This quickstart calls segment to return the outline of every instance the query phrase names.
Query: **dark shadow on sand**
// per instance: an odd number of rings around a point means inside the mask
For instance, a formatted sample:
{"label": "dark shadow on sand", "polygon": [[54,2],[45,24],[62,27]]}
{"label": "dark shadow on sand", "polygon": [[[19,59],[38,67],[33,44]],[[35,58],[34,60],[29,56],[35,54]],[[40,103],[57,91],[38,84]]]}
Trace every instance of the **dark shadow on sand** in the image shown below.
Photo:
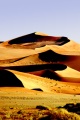
{"label": "dark shadow on sand", "polygon": [[68,56],[66,55],[62,55],[55,52],[51,50],[48,50],[48,51],[41,53],[39,53],[39,59],[43,60],[41,61],[51,62],[55,62],[64,61],[68,59]]}
{"label": "dark shadow on sand", "polygon": [[40,64],[38,65],[31,65],[17,66],[13,66],[5,67],[1,67],[1,69],[7,69],[14,70],[22,72],[30,72],[43,70],[48,69],[55,71],[58,70],[63,70],[67,68],[67,66],[62,64]]}
{"label": "dark shadow on sand", "polygon": [[0,70],[0,87],[24,87],[20,80],[12,73],[6,70]]}
{"label": "dark shadow on sand", "polygon": [[[12,45],[13,44],[18,44],[29,43],[40,42],[49,41],[53,41],[54,43],[52,44],[57,45],[62,45],[70,41],[67,37],[58,37],[50,36],[46,36],[36,35],[35,32],[30,34],[29,34],[19,37],[16,38],[9,41],[8,43]],[[46,46],[46,43],[45,44]]]}

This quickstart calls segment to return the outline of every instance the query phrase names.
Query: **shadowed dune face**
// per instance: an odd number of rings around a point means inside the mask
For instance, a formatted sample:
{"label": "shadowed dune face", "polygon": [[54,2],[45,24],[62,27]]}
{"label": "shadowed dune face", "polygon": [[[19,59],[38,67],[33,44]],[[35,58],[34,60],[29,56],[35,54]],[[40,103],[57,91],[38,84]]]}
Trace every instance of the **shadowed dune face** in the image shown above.
{"label": "shadowed dune face", "polygon": [[71,41],[66,37],[61,37],[60,39],[56,41],[55,45],[60,45],[60,46],[65,44]]}
{"label": "shadowed dune face", "polygon": [[3,41],[0,41],[0,43],[3,43]]}
{"label": "shadowed dune face", "polygon": [[0,70],[0,87],[23,87],[23,85],[19,79],[12,73],[6,70]]}
{"label": "shadowed dune face", "polygon": [[10,47],[10,46],[23,48],[32,49],[45,46],[46,45],[63,45],[68,42],[71,41],[66,37],[57,37],[51,36],[39,35],[35,33],[30,34],[26,35],[13,39],[3,43],[5,44],[3,45]]}
{"label": "shadowed dune face", "polygon": [[[80,78],[78,77],[73,77],[72,75],[70,78],[66,72],[67,76],[68,77],[64,76],[60,76],[62,75],[60,74],[59,73],[52,70],[44,70],[42,71],[38,71],[30,72],[28,73],[32,74],[43,77],[48,78],[50,78],[52,80],[62,81],[66,82],[79,83],[80,83]],[[62,72],[64,75],[63,69]],[[66,70],[65,69],[65,71],[66,71]]]}
{"label": "shadowed dune face", "polygon": [[31,74],[43,77],[48,78],[50,78],[52,80],[53,79],[54,80],[61,81],[61,78],[58,74],[51,70],[42,70],[44,71],[40,71],[28,72]]}
{"label": "shadowed dune face", "polygon": [[62,79],[57,75],[58,74],[53,71],[49,70],[45,70],[42,74],[41,77],[45,77],[56,80],[60,81]]}
{"label": "shadowed dune face", "polygon": [[21,44],[25,43],[36,42],[41,39],[45,37],[45,36],[38,35],[34,35],[36,34],[34,33],[31,34],[19,37],[9,41],[8,43],[11,44]]}
{"label": "shadowed dune face", "polygon": [[62,55],[54,52],[55,51],[49,50],[48,51],[41,53],[39,53],[39,59],[43,60],[41,61],[51,62],[55,62],[64,61],[68,59],[66,55]]}
{"label": "shadowed dune face", "polygon": [[51,50],[49,50],[41,53],[39,53],[39,59],[46,62],[53,62],[57,63],[58,62],[71,61],[75,58],[79,56],[69,55],[65,55],[59,54]]}
{"label": "shadowed dune face", "polygon": [[[78,76],[80,76],[79,72],[77,71],[75,72],[73,69],[73,73],[71,70],[70,72],[72,73],[67,73],[67,72],[66,68],[65,70],[56,71],[50,70],[44,70],[31,72],[28,73],[32,74],[43,77],[48,78],[52,79],[50,80],[55,80],[60,81],[67,82],[70,83],[68,82],[76,83],[80,83],[80,77]],[[66,75],[64,75],[64,71],[65,71]],[[72,74],[71,75],[70,77],[68,74]],[[73,75],[74,73],[74,76],[71,76]],[[61,75],[60,73],[61,71]],[[77,72],[78,72],[77,74],[76,72]],[[62,76],[62,74],[63,74],[63,75]]]}
{"label": "shadowed dune face", "polygon": [[67,68],[67,66],[62,64],[41,64],[39,65],[32,65],[18,66],[11,66],[5,67],[1,67],[1,69],[8,69],[15,70],[23,72],[30,72],[42,70],[50,69],[54,71],[59,70],[63,70]]}
{"label": "shadowed dune face", "polygon": [[[74,77],[72,76],[73,77],[68,77],[68,73],[66,78],[66,76],[61,76],[58,72],[57,74],[57,70],[56,72],[52,70],[46,70],[39,76],[49,78],[54,80],[66,82],[79,83],[80,83],[80,78],[78,77]],[[65,73],[63,71],[63,70],[59,72]],[[65,69],[64,71],[66,71]],[[34,74],[34,73],[33,72],[33,74]]]}
{"label": "shadowed dune face", "polygon": [[[51,50],[48,50],[49,51],[43,52],[43,53],[39,53],[39,59],[46,62],[55,62],[55,63],[65,64],[65,65],[77,70],[80,71],[80,64],[79,63],[80,63],[80,55],[62,55],[62,54],[59,54]],[[78,63],[76,64],[76,63]],[[77,65],[78,64],[78,65]]]}

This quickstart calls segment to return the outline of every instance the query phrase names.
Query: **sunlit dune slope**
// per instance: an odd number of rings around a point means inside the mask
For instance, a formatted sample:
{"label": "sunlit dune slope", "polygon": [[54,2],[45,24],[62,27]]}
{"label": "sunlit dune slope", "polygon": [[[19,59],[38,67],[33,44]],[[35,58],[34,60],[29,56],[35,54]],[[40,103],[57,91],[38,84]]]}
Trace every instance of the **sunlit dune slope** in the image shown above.
{"label": "sunlit dune slope", "polygon": [[80,72],[77,71],[68,67],[67,69],[61,70],[55,70],[57,71],[49,70],[43,70],[30,72],[28,73],[33,74],[39,76],[45,77],[59,81],[69,82],[76,83],[80,83]]}
{"label": "sunlit dune slope", "polygon": [[80,94],[80,83],[72,83],[57,81],[46,78],[41,77],[29,74],[30,73],[24,73],[12,70],[7,70],[13,73],[14,75],[15,73],[15,75],[22,83],[24,87],[30,89],[39,88],[43,90],[45,92],[51,92],[55,93],[53,92],[61,93],[65,93],[72,94],[70,93],[75,94]]}
{"label": "sunlit dune slope", "polygon": [[[0,46],[0,60],[5,60],[5,59],[15,59],[15,58],[25,57],[26,56],[32,55],[37,53],[37,51],[34,50],[27,50],[27,49],[18,49],[16,48],[16,49],[12,49],[12,48],[6,48],[6,47],[2,47],[2,46]],[[40,52],[38,51],[38,52]]]}
{"label": "sunlit dune slope", "polygon": [[69,40],[71,41],[67,43],[62,46],[67,50],[71,51],[75,51],[73,52],[78,51],[80,52],[80,44],[77,43],[72,40]]}
{"label": "sunlit dune slope", "polygon": [[68,67],[64,70],[60,71],[57,71],[55,72],[61,75],[67,77],[79,78],[80,76],[80,72],[77,71],[69,67]]}
{"label": "sunlit dune slope", "polygon": [[57,71],[54,72],[58,74],[57,75],[61,78],[61,81],[68,82],[72,82],[76,83],[79,82],[80,84],[80,72],[73,69],[69,67],[68,66],[65,70]]}

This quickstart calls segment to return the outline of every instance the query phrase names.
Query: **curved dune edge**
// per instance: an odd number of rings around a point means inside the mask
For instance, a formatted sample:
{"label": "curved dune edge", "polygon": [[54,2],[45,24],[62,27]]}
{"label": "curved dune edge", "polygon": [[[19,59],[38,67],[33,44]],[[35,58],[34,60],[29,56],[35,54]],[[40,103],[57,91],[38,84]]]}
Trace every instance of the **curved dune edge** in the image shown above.
{"label": "curved dune edge", "polygon": [[[45,74],[46,70],[43,70],[30,72],[28,73],[35,75],[49,78],[52,79],[54,79],[60,81],[74,83],[80,83],[80,73],[77,71],[68,67],[67,69],[59,71],[57,70],[58,71],[49,70],[48,69],[48,73],[49,71],[52,73],[50,74],[46,73]],[[68,70],[69,70],[69,71],[68,72]],[[52,77],[51,76],[52,74]],[[50,78],[50,77],[51,77],[51,78]]]}
{"label": "curved dune edge", "polygon": [[66,105],[64,104],[69,103],[78,103],[80,100],[80,96],[78,95],[73,95],[58,93],[54,93],[54,94],[52,93],[42,92],[31,90],[25,88],[11,87],[2,87],[4,88],[0,88],[0,107],[7,107],[5,106],[12,107],[17,107],[19,106],[29,108],[35,108],[35,106],[39,105],[43,105],[48,106],[52,108],[54,107]]}
{"label": "curved dune edge", "polygon": [[80,83],[76,83],[66,82],[57,81],[48,79],[49,78],[44,78],[37,76],[27,73],[24,73],[12,70],[7,70],[13,73],[14,75],[15,73],[15,75],[22,83],[24,87],[30,89],[39,88],[43,90],[45,92],[49,92],[54,93],[57,92],[55,93],[60,93],[75,94],[80,94]]}
{"label": "curved dune edge", "polygon": [[68,66],[65,70],[59,71],[58,70],[54,72],[57,73],[62,79],[62,81],[68,82],[72,82],[76,83],[79,82],[80,84],[80,72],[69,67]]}
{"label": "curved dune edge", "polygon": [[[80,44],[77,43],[71,40],[69,40],[71,41],[61,46],[53,45],[48,45],[49,48],[56,52],[56,51],[61,54],[68,55],[72,55],[70,54],[75,55],[80,55]],[[58,50],[57,51],[57,49],[58,49]]]}
{"label": "curved dune edge", "polygon": [[74,40],[69,40],[71,41],[67,43],[60,47],[62,47],[66,49],[66,50],[73,51],[80,51],[80,44],[73,41]]}
{"label": "curved dune edge", "polygon": [[80,76],[80,72],[69,67],[68,66],[65,70],[59,71],[57,69],[56,73],[60,74],[64,77],[70,77],[79,78]]}

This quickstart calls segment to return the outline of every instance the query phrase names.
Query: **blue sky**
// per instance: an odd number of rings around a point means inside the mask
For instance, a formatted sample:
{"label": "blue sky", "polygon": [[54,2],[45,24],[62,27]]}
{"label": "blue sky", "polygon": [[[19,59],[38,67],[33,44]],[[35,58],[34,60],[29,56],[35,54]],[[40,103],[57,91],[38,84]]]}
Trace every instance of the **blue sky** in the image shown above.
{"label": "blue sky", "polygon": [[46,33],[50,35],[57,36],[65,36],[79,43],[80,43],[80,0],[0,0],[0,41],[3,41],[18,37],[23,35],[38,31]]}

